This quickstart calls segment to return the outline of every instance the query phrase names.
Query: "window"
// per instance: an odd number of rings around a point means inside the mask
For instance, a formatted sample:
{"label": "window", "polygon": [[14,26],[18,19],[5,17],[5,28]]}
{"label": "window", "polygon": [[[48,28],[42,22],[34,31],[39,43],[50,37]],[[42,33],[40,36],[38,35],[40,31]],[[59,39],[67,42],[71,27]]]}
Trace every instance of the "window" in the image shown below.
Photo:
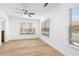
{"label": "window", "polygon": [[33,23],[21,23],[20,26],[20,34],[34,34],[35,32],[35,27]]}
{"label": "window", "polygon": [[49,20],[50,19],[46,20],[43,22],[42,23],[41,33],[46,36],[49,36]]}
{"label": "window", "polygon": [[70,34],[69,43],[78,47],[79,47],[79,8],[75,7],[77,8],[74,8],[70,9]]}

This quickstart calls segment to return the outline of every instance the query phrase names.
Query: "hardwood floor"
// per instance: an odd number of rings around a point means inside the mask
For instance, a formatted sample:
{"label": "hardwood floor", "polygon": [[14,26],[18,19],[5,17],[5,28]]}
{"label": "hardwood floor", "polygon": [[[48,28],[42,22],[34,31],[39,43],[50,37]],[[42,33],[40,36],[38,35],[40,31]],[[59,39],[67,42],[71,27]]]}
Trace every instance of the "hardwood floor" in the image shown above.
{"label": "hardwood floor", "polygon": [[2,46],[0,46],[0,55],[3,56],[63,56],[63,54],[62,54],[53,48],[51,47],[40,39],[38,38],[34,39],[30,39],[26,40],[25,39],[21,40],[12,40],[5,43],[4,42]]}

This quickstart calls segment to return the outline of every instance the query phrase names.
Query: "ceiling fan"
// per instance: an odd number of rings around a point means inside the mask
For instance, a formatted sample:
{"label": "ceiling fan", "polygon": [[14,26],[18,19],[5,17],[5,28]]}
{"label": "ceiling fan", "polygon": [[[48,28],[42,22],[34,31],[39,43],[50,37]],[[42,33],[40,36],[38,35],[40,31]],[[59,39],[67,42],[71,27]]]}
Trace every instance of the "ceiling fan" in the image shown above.
{"label": "ceiling fan", "polygon": [[32,15],[36,14],[31,12],[30,12],[26,9],[23,9],[16,12],[16,13],[20,14],[22,17],[23,15],[26,16],[32,17]]}
{"label": "ceiling fan", "polygon": [[46,3],[42,6],[47,7],[48,5],[48,3]]}
{"label": "ceiling fan", "polygon": [[[22,16],[27,16],[32,17],[32,15],[36,14],[28,11],[30,10],[24,9],[19,9],[15,8],[19,11],[15,12],[19,14]],[[48,5],[48,3],[44,3],[44,5],[42,6],[47,7]]]}

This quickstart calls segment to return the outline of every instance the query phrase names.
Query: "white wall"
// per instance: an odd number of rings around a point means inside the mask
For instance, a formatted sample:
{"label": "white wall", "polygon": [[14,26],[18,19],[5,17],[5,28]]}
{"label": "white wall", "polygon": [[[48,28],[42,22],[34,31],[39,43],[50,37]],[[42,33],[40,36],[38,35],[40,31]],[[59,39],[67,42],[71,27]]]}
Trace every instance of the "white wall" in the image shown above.
{"label": "white wall", "polygon": [[[69,20],[70,22],[69,15],[69,9],[77,5],[75,4],[59,4],[61,5],[57,6],[54,8],[53,9],[51,13],[49,13],[48,18],[50,18],[50,37],[46,37],[42,35],[40,36],[42,40],[43,40],[53,47],[54,47],[58,50],[65,55],[72,55],[77,56],[78,55],[79,57],[79,50],[71,47],[66,44],[68,44],[69,34]],[[79,5],[78,4],[78,6],[79,6]]]}
{"label": "white wall", "polygon": [[[31,19],[19,18],[12,18],[10,19],[9,17],[9,24],[8,22],[9,26],[9,40],[16,39],[22,39],[33,38],[37,38],[39,35],[39,27],[40,21],[37,19]],[[36,30],[35,28],[35,34],[34,35],[30,34],[24,35],[20,35],[20,23],[22,23],[23,22],[27,22],[25,23],[31,22],[37,25],[35,26]]]}

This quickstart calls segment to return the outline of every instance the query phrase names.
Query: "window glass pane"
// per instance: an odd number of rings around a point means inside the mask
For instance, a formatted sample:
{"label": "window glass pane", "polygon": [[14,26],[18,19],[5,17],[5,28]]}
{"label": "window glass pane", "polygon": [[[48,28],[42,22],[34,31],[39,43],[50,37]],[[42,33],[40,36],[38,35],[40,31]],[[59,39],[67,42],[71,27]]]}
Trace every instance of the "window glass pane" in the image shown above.
{"label": "window glass pane", "polygon": [[33,23],[21,23],[20,28],[21,26],[20,31],[20,33],[23,34],[34,34],[35,32],[35,25],[34,27]]}
{"label": "window glass pane", "polygon": [[70,32],[71,38],[70,39],[70,43],[74,45],[79,46],[79,8],[73,8],[70,10],[71,14],[71,18],[70,21],[71,19],[70,24],[70,28],[71,34]]}

